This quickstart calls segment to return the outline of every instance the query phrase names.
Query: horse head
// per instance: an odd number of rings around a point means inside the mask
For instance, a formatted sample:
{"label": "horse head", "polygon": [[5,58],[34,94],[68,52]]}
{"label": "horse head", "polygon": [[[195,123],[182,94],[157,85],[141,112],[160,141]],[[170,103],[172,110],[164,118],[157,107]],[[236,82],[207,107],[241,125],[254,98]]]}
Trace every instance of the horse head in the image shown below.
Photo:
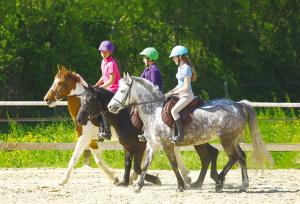
{"label": "horse head", "polygon": [[79,111],[76,118],[77,122],[81,125],[86,125],[88,121],[98,116],[107,111],[107,105],[113,95],[113,93],[102,88],[94,87],[90,86],[86,87],[84,86],[85,91],[82,93],[82,97],[81,104]]}
{"label": "horse head", "polygon": [[119,88],[117,92],[116,92],[114,96],[109,103],[108,106],[109,111],[116,114],[121,110],[127,107],[128,105],[133,103],[135,98],[134,95],[133,91],[132,93],[133,86],[134,86],[132,77],[127,73],[126,75],[124,74],[122,79],[120,79],[119,84]]}
{"label": "horse head", "polygon": [[83,93],[83,89],[81,84],[87,85],[85,81],[77,74],[67,69],[63,66],[59,66],[58,68],[58,72],[55,76],[54,81],[44,98],[44,101],[49,105],[47,106],[53,107],[55,106],[57,101],[61,100],[69,96],[73,96],[81,94],[82,91]]}

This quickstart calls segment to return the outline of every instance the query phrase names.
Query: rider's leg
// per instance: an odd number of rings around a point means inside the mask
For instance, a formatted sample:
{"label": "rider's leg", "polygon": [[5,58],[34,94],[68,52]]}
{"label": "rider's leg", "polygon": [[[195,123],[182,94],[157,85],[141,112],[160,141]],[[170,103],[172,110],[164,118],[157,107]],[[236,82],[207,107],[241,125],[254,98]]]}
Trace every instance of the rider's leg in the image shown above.
{"label": "rider's leg", "polygon": [[[185,93],[187,94],[183,94],[180,96],[180,100],[176,103],[174,107],[172,108],[171,113],[174,119],[175,123],[175,127],[177,130],[177,134],[175,135],[174,133],[173,139],[172,139],[174,143],[179,143],[183,141],[184,137],[184,133],[182,120],[180,118],[179,112],[187,106],[194,98],[194,97],[193,93]],[[176,131],[175,132],[176,134]]]}
{"label": "rider's leg", "polygon": [[102,131],[100,130],[98,135],[99,139],[100,140],[104,138],[105,139],[110,140],[111,138],[111,133],[108,122],[106,118],[105,114],[102,114],[102,119],[100,127],[101,125],[102,127]]}

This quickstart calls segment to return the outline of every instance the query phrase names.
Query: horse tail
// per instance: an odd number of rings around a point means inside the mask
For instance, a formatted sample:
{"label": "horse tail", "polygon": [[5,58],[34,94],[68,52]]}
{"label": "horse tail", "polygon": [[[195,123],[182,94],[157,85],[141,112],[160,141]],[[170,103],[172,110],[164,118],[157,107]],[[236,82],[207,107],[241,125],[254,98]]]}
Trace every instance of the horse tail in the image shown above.
{"label": "horse tail", "polygon": [[253,153],[253,159],[256,165],[261,168],[264,167],[264,159],[266,158],[272,166],[273,164],[274,166],[274,162],[271,154],[268,152],[266,147],[262,139],[262,138],[257,122],[256,115],[254,110],[247,100],[243,100],[238,103],[242,104],[245,111],[247,115],[249,130],[250,128],[250,134],[252,139]]}

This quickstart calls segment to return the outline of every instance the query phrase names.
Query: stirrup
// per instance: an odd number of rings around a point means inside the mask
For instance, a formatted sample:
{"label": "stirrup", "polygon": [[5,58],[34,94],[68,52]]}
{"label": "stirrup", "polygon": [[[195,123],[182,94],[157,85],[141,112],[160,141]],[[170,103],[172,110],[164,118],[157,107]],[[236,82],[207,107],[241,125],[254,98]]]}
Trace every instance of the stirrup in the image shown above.
{"label": "stirrup", "polygon": [[184,141],[184,138],[182,137],[176,136],[172,138],[171,142],[175,143],[173,144],[178,144]]}
{"label": "stirrup", "polygon": [[99,130],[97,134],[98,138],[98,142],[104,142],[105,139],[110,140],[110,137],[109,136],[104,129],[100,128],[99,129]]}
{"label": "stirrup", "polygon": [[147,141],[145,136],[143,132],[141,135],[138,135],[139,142],[146,142]]}

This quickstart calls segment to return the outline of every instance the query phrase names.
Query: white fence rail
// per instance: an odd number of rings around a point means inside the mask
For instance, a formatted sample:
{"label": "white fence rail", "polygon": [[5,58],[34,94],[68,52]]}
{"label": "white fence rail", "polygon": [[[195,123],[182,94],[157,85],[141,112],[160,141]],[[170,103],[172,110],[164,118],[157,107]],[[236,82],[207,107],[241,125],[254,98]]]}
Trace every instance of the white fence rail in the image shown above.
{"label": "white fence rail", "polygon": [[[75,146],[76,143],[0,143],[0,151],[2,150],[6,151],[19,150],[74,150]],[[300,144],[297,144],[274,143],[270,144],[266,144],[267,150],[270,151],[274,151],[293,152],[295,151],[300,152]],[[123,150],[123,147],[117,142],[106,142],[100,144],[100,149],[103,150]],[[245,151],[253,151],[252,144],[240,143],[241,148]],[[195,147],[191,146],[187,146],[183,147],[179,147],[181,151],[193,151]],[[224,150],[220,144],[210,144],[212,145],[220,150]]]}
{"label": "white fence rail", "polygon": [[[283,102],[285,103],[269,102],[246,102],[250,105],[254,107],[271,107],[290,108],[300,108],[300,103],[289,103]],[[47,106],[46,102],[42,101],[0,101],[0,106]],[[56,103],[59,106],[65,106],[67,105],[67,101],[60,101]]]}

